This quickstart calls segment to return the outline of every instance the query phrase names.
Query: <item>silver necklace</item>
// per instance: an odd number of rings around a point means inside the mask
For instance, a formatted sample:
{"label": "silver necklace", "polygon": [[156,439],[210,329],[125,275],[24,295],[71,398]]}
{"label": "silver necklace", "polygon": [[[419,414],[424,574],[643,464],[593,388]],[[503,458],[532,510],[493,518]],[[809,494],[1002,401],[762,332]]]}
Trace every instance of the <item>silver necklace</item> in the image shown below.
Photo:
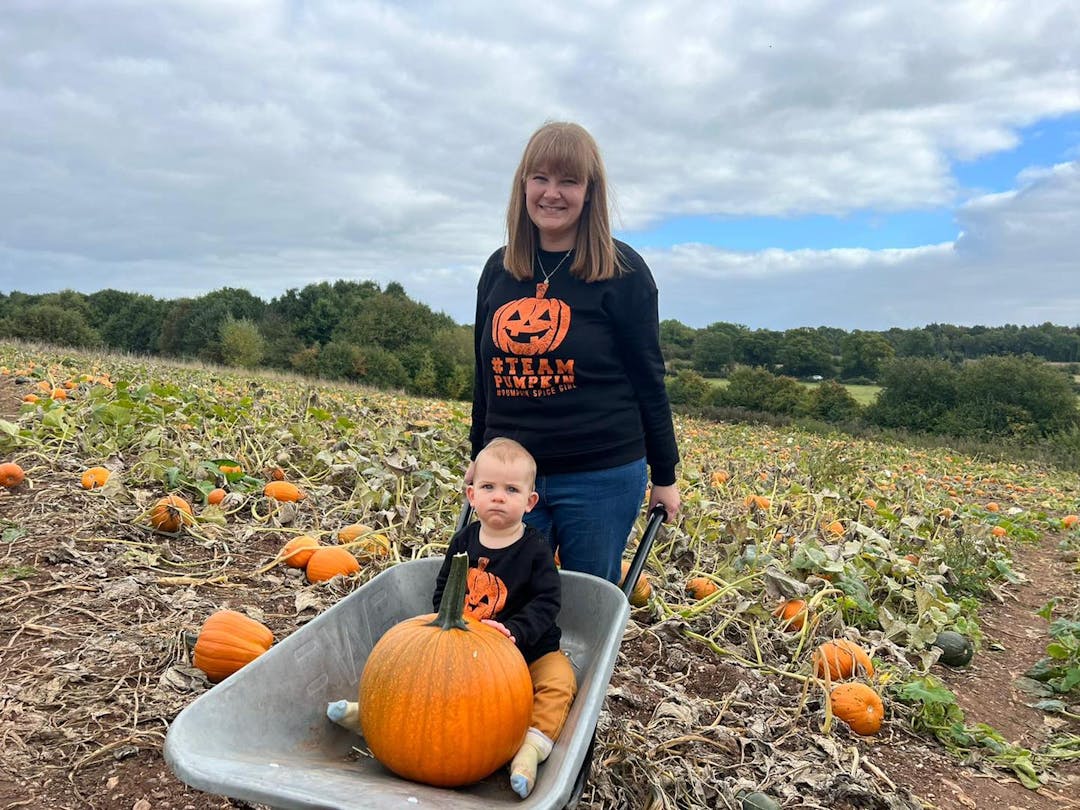
{"label": "silver necklace", "polygon": [[536,252],[536,260],[543,278],[543,282],[538,282],[536,286],[536,298],[544,298],[549,286],[548,282],[553,275],[558,271],[569,256],[573,252],[573,248],[567,251],[554,268],[549,272],[545,269],[538,248]]}

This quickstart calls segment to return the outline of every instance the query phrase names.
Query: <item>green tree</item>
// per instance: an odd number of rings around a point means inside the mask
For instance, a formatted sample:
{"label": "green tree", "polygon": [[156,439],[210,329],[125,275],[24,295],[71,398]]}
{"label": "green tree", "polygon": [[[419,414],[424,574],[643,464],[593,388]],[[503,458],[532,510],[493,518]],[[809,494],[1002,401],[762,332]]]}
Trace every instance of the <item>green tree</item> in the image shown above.
{"label": "green tree", "polygon": [[1080,414],[1070,380],[1065,374],[1033,356],[988,357],[965,364],[958,374],[956,404],[943,421],[941,429],[951,434],[987,438],[999,437],[1038,438],[1069,430],[1080,424]]}
{"label": "green tree", "polygon": [[879,333],[856,330],[841,339],[841,376],[846,379],[857,378],[864,378],[876,381],[879,377],[882,365],[894,356],[895,351],[889,341]]}
{"label": "green tree", "polygon": [[729,375],[727,388],[717,389],[713,398],[714,404],[731,405],[755,411],[792,415],[804,411],[807,394],[806,389],[792,378],[784,376],[776,376],[763,369],[739,366]]}
{"label": "green tree", "polygon": [[10,336],[31,340],[41,341],[63,346],[92,347],[99,345],[101,341],[97,332],[91,328],[80,309],[70,309],[57,303],[35,303],[13,316],[8,316],[6,330]]}
{"label": "green tree", "polygon": [[733,339],[728,331],[715,324],[697,332],[692,345],[691,356],[694,370],[704,375],[720,376],[728,369],[733,359]]}
{"label": "green tree", "polygon": [[668,399],[673,406],[696,407],[704,406],[708,402],[712,386],[698,373],[688,370],[683,370],[667,383]]}
{"label": "green tree", "polygon": [[253,368],[259,364],[263,358],[265,349],[265,341],[256,324],[248,319],[235,319],[230,314],[220,326],[220,353],[222,361],[227,365]]}
{"label": "green tree", "polygon": [[825,377],[833,376],[833,360],[828,337],[815,330],[807,328],[799,328],[785,331],[779,351],[778,359],[786,375],[798,378],[803,378],[819,375]]}
{"label": "green tree", "polygon": [[810,390],[806,403],[806,414],[831,423],[851,422],[860,416],[862,408],[844,385],[832,380],[827,380]]}
{"label": "green tree", "polygon": [[867,410],[867,417],[871,422],[886,427],[901,428],[914,431],[941,432],[944,417],[956,406],[958,395],[958,374],[950,363],[940,359],[898,358],[884,364],[880,382],[883,387],[876,400]]}
{"label": "green tree", "polygon": [[668,319],[660,322],[659,329],[661,349],[665,362],[670,364],[674,360],[689,360],[696,332],[693,328],[689,327],[674,319]]}

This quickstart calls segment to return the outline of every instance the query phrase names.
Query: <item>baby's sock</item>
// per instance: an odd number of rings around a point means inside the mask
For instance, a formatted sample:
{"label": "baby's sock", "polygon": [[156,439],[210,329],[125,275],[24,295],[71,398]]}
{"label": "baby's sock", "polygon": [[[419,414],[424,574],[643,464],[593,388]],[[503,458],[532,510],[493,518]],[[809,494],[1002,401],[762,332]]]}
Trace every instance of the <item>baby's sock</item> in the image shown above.
{"label": "baby's sock", "polygon": [[358,703],[344,700],[339,700],[334,702],[328,703],[326,713],[329,719],[341,726],[356,733],[361,733],[359,718]]}
{"label": "baby's sock", "polygon": [[553,746],[553,741],[536,728],[530,728],[527,733],[526,739],[511,762],[511,773],[510,780],[512,788],[522,798],[526,798],[531,792],[535,783],[538,764],[548,758]]}

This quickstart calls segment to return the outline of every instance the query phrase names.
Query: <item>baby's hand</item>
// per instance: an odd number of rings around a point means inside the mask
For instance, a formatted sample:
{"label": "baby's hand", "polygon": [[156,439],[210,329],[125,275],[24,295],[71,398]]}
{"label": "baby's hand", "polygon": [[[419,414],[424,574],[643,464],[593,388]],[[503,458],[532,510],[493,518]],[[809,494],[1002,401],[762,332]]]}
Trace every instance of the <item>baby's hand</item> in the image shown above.
{"label": "baby's hand", "polygon": [[492,627],[502,633],[513,642],[516,643],[516,639],[506,627],[502,623],[495,620],[487,619],[481,619],[482,623],[491,627]]}

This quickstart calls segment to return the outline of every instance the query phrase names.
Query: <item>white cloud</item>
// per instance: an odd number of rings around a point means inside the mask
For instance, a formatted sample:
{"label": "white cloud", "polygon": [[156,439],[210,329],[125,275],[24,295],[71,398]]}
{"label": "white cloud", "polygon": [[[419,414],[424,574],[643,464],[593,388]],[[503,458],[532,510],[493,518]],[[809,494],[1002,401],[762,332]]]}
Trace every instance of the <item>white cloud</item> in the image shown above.
{"label": "white cloud", "polygon": [[[1015,145],[1018,127],[1080,109],[1080,12],[1076,3],[788,2],[707,5],[694,0],[528,4],[519,2],[385,3],[344,0],[178,0],[149,4],[127,0],[55,3],[11,0],[0,17],[0,290],[133,288],[163,296],[196,295],[229,283],[267,298],[311,281],[343,277],[400,280],[411,295],[468,322],[474,283],[483,261],[500,240],[510,175],[529,132],[549,117],[577,119],[593,130],[605,153],[623,228],[636,228],[681,215],[760,216],[914,210],[964,202],[948,165]],[[954,250],[938,247],[906,252],[837,251],[733,255],[689,247],[655,253],[657,276],[716,285],[716,308],[743,284],[765,285],[766,295],[743,295],[735,317],[711,318],[711,299],[686,288],[661,298],[667,314],[693,324],[725,319],[768,325],[870,322],[874,314],[912,321],[1021,320],[1020,312],[1066,311],[1024,292],[1041,270],[1080,248],[1052,214],[1077,212],[1076,190],[1058,172],[1024,182],[1015,195],[970,202],[958,213],[966,232]],[[964,286],[979,257],[999,287],[1013,287],[1013,307],[952,302],[941,286],[946,269]],[[1008,280],[1031,241],[1042,246],[1017,279]],[[922,271],[937,287],[926,297],[911,286]],[[848,302],[858,289],[866,292],[854,311]]]}
{"label": "white cloud", "polygon": [[957,212],[963,234],[955,242],[912,249],[875,250],[849,249],[733,253],[702,245],[679,245],[669,250],[645,252],[669,308],[679,312],[682,321],[698,327],[717,321],[739,322],[755,328],[831,325],[851,330],[919,326],[934,322],[966,325],[1051,322],[1070,325],[1080,323],[1080,265],[1076,224],[1080,203],[1080,161],[1026,173],[1019,191],[984,196],[970,201]]}

